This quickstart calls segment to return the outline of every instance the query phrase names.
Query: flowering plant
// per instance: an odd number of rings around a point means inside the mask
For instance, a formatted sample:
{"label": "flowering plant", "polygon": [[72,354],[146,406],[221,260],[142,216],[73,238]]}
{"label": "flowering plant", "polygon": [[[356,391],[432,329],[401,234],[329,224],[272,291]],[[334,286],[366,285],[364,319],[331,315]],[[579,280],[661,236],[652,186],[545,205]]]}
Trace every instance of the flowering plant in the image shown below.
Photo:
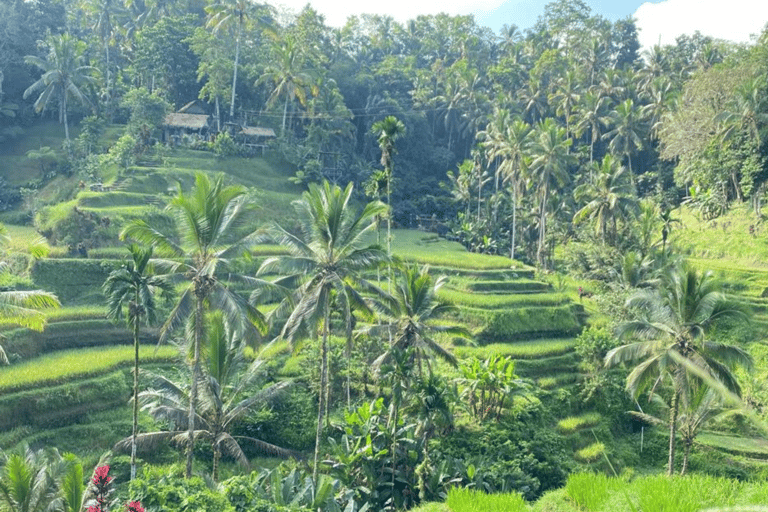
{"label": "flowering plant", "polygon": [[[86,512],[108,512],[107,503],[107,499],[111,491],[111,484],[114,478],[109,476],[109,465],[97,467],[94,471],[94,474],[91,480],[93,487],[93,492],[96,505],[89,506]],[[139,501],[130,501],[125,506],[127,512],[146,512]]]}

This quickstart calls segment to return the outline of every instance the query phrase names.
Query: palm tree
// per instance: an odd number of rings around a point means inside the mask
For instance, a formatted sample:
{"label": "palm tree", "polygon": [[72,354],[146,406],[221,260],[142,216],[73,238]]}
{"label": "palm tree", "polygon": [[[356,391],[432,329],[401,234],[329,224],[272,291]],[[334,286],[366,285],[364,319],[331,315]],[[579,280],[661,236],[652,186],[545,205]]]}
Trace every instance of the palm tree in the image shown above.
{"label": "palm tree", "polygon": [[[288,380],[263,387],[257,392],[251,391],[263,385],[266,360],[259,358],[247,365],[243,354],[244,344],[218,313],[210,322],[207,339],[207,350],[209,357],[204,373],[199,376],[200,394],[195,406],[195,437],[209,442],[212,450],[212,479],[217,481],[220,458],[224,454],[234,458],[244,469],[249,469],[249,462],[241,446],[244,442],[272,456],[288,457],[298,455],[291,451],[252,437],[231,435],[230,430],[246,414],[278,397],[291,384]],[[155,387],[140,393],[139,400],[155,419],[171,422],[177,430],[145,433],[138,436],[137,441],[142,450],[148,450],[162,443],[175,442],[188,445],[188,411],[191,395],[186,378],[176,382],[164,376],[154,375]],[[115,449],[123,450],[133,443],[131,438],[126,438],[115,444]]]}
{"label": "palm tree", "polygon": [[[223,29],[235,25],[236,40],[233,75],[232,81],[230,111],[229,116],[231,121],[234,117],[234,110],[236,94],[236,87],[242,32],[244,23],[246,19],[255,8],[264,9],[269,6],[256,5],[248,0],[219,0],[218,2],[208,5],[205,9],[208,16],[207,27],[212,29],[213,33],[217,34]],[[266,26],[268,25],[261,16],[259,20],[262,25]]]}
{"label": "palm tree", "polygon": [[396,152],[395,144],[396,140],[405,135],[406,130],[404,124],[394,116],[387,116],[387,117],[373,124],[371,130],[376,137],[382,154],[380,162],[384,168],[386,175],[387,191],[386,189],[388,214],[387,215],[387,254],[388,258],[392,258],[391,243],[392,241],[391,230],[392,208],[391,203],[391,186],[393,171],[393,156]]}
{"label": "palm tree", "polygon": [[4,504],[7,512],[42,512],[46,510],[62,510],[69,512],[80,510],[83,504],[84,486],[82,481],[83,467],[72,454],[62,455],[55,449],[34,451],[24,444],[19,452],[5,456],[3,471],[0,475],[0,504]]}
{"label": "palm tree", "polygon": [[[289,255],[267,259],[259,270],[259,274],[276,272],[285,276],[278,284],[295,282],[299,284],[294,294],[295,304],[281,332],[281,336],[290,340],[296,339],[302,329],[311,331],[321,325],[322,335],[320,359],[320,386],[313,474],[313,481],[317,482],[317,475],[323,416],[328,400],[328,340],[330,333],[331,303],[335,302],[345,321],[347,334],[351,333],[352,309],[365,310],[369,308],[353,286],[361,284],[360,273],[374,268],[388,259],[378,246],[362,246],[362,236],[375,227],[374,218],[386,211],[386,206],[379,202],[368,203],[360,214],[353,212],[350,204],[353,188],[351,183],[344,189],[324,181],[322,185],[311,184],[300,200],[293,202],[301,225],[299,233],[295,234],[274,223],[268,230],[270,236],[289,251]],[[291,301],[285,300],[284,306],[292,305]]]}
{"label": "palm tree", "polygon": [[[53,308],[61,306],[55,295],[41,290],[15,290],[0,292],[0,319],[34,330],[42,331],[46,322],[45,316],[41,309]],[[0,364],[9,364],[6,353],[0,344]]]}
{"label": "palm tree", "polygon": [[272,82],[274,87],[267,101],[267,105],[271,106],[281,97],[285,97],[283,110],[281,135],[285,135],[286,123],[289,107],[297,98],[303,106],[307,101],[307,92],[312,90],[312,94],[316,94],[315,80],[312,72],[305,67],[307,56],[304,49],[291,37],[285,37],[273,46],[274,59],[264,69],[256,84],[257,85],[268,82]]}
{"label": "palm tree", "polygon": [[551,190],[561,188],[569,179],[567,168],[574,158],[567,153],[572,141],[568,138],[564,128],[558,126],[554,120],[549,118],[538,124],[535,129],[530,149],[532,158],[529,166],[531,181],[538,190],[539,200],[539,232],[537,254],[537,260],[540,267],[545,267],[546,218]]}
{"label": "palm tree", "polygon": [[577,119],[573,130],[580,136],[588,130],[590,134],[590,165],[593,161],[595,144],[601,139],[601,127],[605,124],[606,118],[606,106],[608,101],[607,97],[601,95],[597,89],[589,91],[582,96],[582,100],[577,106]]}
{"label": "palm tree", "polygon": [[136,477],[136,436],[138,431],[139,355],[139,331],[141,323],[149,325],[155,323],[157,310],[155,300],[156,293],[170,294],[171,290],[170,284],[161,276],[152,275],[150,264],[153,252],[153,246],[140,247],[131,243],[128,248],[131,258],[124,266],[111,272],[104,283],[103,290],[107,300],[107,316],[117,321],[122,319],[125,305],[128,310],[126,321],[133,334],[134,352],[133,425],[131,447],[131,481]]}
{"label": "palm tree", "polygon": [[632,99],[627,99],[616,106],[615,110],[608,114],[608,123],[611,129],[603,135],[603,139],[609,140],[609,148],[613,154],[626,158],[632,183],[634,184],[634,178],[632,164],[632,155],[643,148],[643,141],[645,129],[644,111],[636,106]]}
{"label": "palm tree", "polygon": [[[721,395],[717,391],[700,382],[691,382],[692,388],[682,394],[680,408],[677,419],[678,423],[677,430],[684,447],[684,454],[680,475],[686,475],[690,453],[696,438],[706,424],[712,420],[732,414],[740,409],[724,405]],[[669,426],[669,405],[664,402],[658,394],[654,394],[651,399],[662,411],[667,410],[667,418],[663,415],[655,416],[644,412],[630,411],[631,415],[651,425]]]}
{"label": "palm tree", "polygon": [[684,359],[738,395],[741,390],[732,372],[736,365],[751,369],[752,361],[750,355],[741,348],[707,339],[706,332],[716,320],[743,317],[743,313],[734,307],[722,291],[711,272],[701,273],[684,264],[674,266],[664,273],[657,289],[639,291],[628,300],[628,306],[637,308],[644,313],[645,317],[620,325],[619,334],[623,339],[633,336],[642,339],[610,350],[604,359],[607,368],[624,362],[641,361],[627,376],[626,389],[634,396],[649,388],[652,394],[662,382],[670,381],[672,388],[670,420],[668,475],[674,472],[675,442],[680,402],[692,379],[686,367],[678,363],[678,358]]}
{"label": "palm tree", "polygon": [[154,259],[154,264],[167,270],[166,279],[172,283],[184,284],[177,301],[161,329],[160,343],[164,341],[181,325],[187,324],[190,337],[192,360],[188,424],[188,443],[186,476],[191,478],[192,468],[198,386],[201,376],[200,364],[201,348],[205,335],[205,313],[208,308],[221,311],[227,322],[243,335],[256,338],[259,334],[257,330],[265,327],[264,318],[245,298],[230,287],[231,282],[254,287],[261,282],[235,272],[229,265],[231,259],[243,254],[252,240],[250,236],[241,236],[238,229],[251,202],[244,188],[239,186],[225,186],[222,175],[211,181],[205,174],[197,173],[195,185],[188,195],[179,190],[178,195],[169,202],[167,209],[174,218],[178,234],[157,230],[142,220],[134,221],[123,230],[121,238],[133,239],[145,245],[152,245],[161,253],[178,259]]}
{"label": "palm tree", "polygon": [[85,88],[95,83],[96,79],[91,74],[97,69],[85,64],[85,43],[68,34],[48,37],[47,42],[49,52],[46,60],[36,56],[25,56],[25,63],[35,66],[43,71],[42,77],[26,89],[23,96],[25,99],[39,91],[41,92],[34,104],[35,110],[39,112],[43,111],[52,97],[56,98],[59,104],[60,120],[64,125],[66,141],[70,141],[67,116],[68,100],[71,97],[83,104],[90,104]]}
{"label": "palm tree", "polygon": [[503,174],[505,182],[510,183],[511,187],[513,203],[511,236],[510,245],[510,258],[514,260],[515,256],[516,232],[516,224],[518,203],[522,194],[527,166],[526,155],[530,144],[532,128],[520,118],[516,118],[509,126],[501,142],[500,150],[504,156],[499,170]]}
{"label": "palm tree", "polygon": [[369,327],[363,330],[369,335],[393,340],[388,350],[374,361],[372,367],[379,368],[390,361],[393,351],[409,352],[418,364],[419,374],[422,374],[422,360],[426,361],[428,368],[431,374],[430,354],[436,355],[453,366],[457,366],[457,358],[432,338],[432,334],[444,333],[468,338],[469,333],[464,327],[434,324],[434,321],[443,314],[455,310],[454,306],[439,302],[437,298],[438,291],[447,281],[446,276],[434,280],[431,275],[427,266],[420,268],[414,265],[402,268],[396,281],[394,293],[383,302],[383,311],[386,319],[384,324]]}
{"label": "palm tree", "polygon": [[590,175],[590,181],[579,186],[574,191],[574,197],[577,202],[586,201],[585,205],[574,215],[573,223],[578,224],[587,218],[593,219],[595,223],[595,236],[601,239],[603,243],[615,241],[618,233],[617,226],[617,220],[637,213],[639,209],[637,200],[634,196],[633,189],[626,175],[626,168],[618,164],[611,154],[607,154],[600,165],[592,165],[595,169]]}

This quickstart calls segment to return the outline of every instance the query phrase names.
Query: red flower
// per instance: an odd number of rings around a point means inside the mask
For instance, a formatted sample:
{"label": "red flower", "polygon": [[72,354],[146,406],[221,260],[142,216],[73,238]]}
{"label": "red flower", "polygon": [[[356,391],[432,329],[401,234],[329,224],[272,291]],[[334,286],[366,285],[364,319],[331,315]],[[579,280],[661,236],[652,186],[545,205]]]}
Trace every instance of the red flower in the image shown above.
{"label": "red flower", "polygon": [[110,467],[107,465],[104,466],[100,466],[95,469],[93,479],[92,477],[92,482],[95,486],[99,487],[108,485],[114,479],[108,475]]}
{"label": "red flower", "polygon": [[136,501],[132,501],[126,504],[126,506],[127,512],[145,512],[145,510],[142,506],[140,502]]}

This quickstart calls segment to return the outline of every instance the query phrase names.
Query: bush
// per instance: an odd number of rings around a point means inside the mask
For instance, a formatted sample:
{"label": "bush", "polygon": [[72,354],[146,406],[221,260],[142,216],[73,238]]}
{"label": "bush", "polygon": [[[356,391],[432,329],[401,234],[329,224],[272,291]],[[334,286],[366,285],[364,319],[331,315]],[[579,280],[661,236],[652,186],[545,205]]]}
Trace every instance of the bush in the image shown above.
{"label": "bush", "polygon": [[181,478],[175,475],[162,475],[158,479],[157,475],[145,474],[145,479],[135,479],[130,485],[130,498],[141,502],[147,509],[156,512],[236,512],[235,508],[229,501],[225,495],[209,488],[201,477],[194,477],[189,479]]}
{"label": "bush", "polygon": [[221,132],[216,137],[212,145],[214,154],[218,157],[221,158],[236,156],[238,152],[236,144],[227,132]]}

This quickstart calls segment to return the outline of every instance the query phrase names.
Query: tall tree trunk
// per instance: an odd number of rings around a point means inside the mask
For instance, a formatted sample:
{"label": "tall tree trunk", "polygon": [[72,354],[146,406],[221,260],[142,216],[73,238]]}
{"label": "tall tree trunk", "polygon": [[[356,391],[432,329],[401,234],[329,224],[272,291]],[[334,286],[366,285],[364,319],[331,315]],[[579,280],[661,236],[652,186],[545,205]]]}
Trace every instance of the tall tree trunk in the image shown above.
{"label": "tall tree trunk", "polygon": [[669,454],[667,474],[669,476],[673,475],[674,471],[675,450],[676,446],[675,442],[676,440],[676,431],[677,425],[676,425],[679,407],[679,392],[674,392],[672,399],[672,407],[670,413],[669,444]]}
{"label": "tall tree trunk", "polygon": [[[133,331],[134,353],[134,374],[133,397],[133,419],[131,449],[131,461],[130,480],[133,481],[136,476],[136,459],[137,443],[138,421],[138,394],[139,382],[138,378],[139,372],[139,318],[137,314],[134,319]],[[139,307],[134,302],[134,307]]]}
{"label": "tall tree trunk", "polygon": [[212,441],[213,458],[212,471],[212,478],[214,482],[218,482],[218,473],[219,463],[221,456],[221,451],[219,443],[217,441],[218,434],[215,432]]}
{"label": "tall tree trunk", "polygon": [[200,370],[200,347],[204,334],[204,326],[203,322],[204,308],[203,297],[197,294],[200,292],[196,288],[196,307],[194,331],[193,348],[192,379],[190,391],[190,399],[188,417],[188,439],[186,467],[186,478],[192,477],[192,470],[194,455],[195,408],[198,392],[198,381]]}
{"label": "tall tree trunk", "polygon": [[393,210],[391,204],[391,187],[392,171],[391,162],[389,162],[386,168],[387,184],[387,188],[386,192],[387,196],[387,246],[388,268],[388,292],[392,294],[392,284],[393,276],[391,259],[392,255],[391,241],[392,243],[391,226],[392,214]]}
{"label": "tall tree trunk", "polygon": [[234,117],[234,111],[236,92],[236,86],[238,67],[239,62],[240,44],[242,22],[241,18],[238,22],[238,27],[236,43],[236,51],[234,64],[233,77],[230,108],[230,122],[232,122]]}
{"label": "tall tree trunk", "polygon": [[318,416],[316,434],[316,439],[312,480],[317,485],[317,477],[319,465],[319,456],[323,426],[323,416],[326,406],[325,402],[327,397],[326,390],[328,377],[327,368],[328,337],[329,333],[330,309],[329,300],[327,297],[324,307],[324,320],[321,347],[320,389],[319,390]]}
{"label": "tall tree trunk", "polygon": [[516,220],[517,198],[517,192],[513,186],[513,217],[512,222],[511,239],[510,256],[513,261],[515,258],[515,247],[516,239],[515,241],[516,229]]}
{"label": "tall tree trunk", "polygon": [[70,141],[68,125],[67,110],[67,93],[66,87],[63,94],[62,103],[62,117],[65,130],[65,138],[68,143]]}
{"label": "tall tree trunk", "polygon": [[545,268],[545,263],[544,259],[545,247],[546,225],[546,205],[548,198],[548,187],[545,183],[540,206],[539,237],[537,251],[537,262],[541,268]]}
{"label": "tall tree trunk", "polygon": [[215,106],[217,125],[217,132],[221,132],[221,126],[220,107],[220,103],[219,98],[217,95],[215,98]]}
{"label": "tall tree trunk", "polygon": [[692,444],[692,440],[686,439],[684,445],[684,456],[680,475],[683,476],[686,474],[690,452]]}
{"label": "tall tree trunk", "polygon": [[287,113],[289,101],[289,96],[290,95],[286,94],[286,99],[285,99],[283,115],[282,120],[281,137],[285,136],[286,123]]}

